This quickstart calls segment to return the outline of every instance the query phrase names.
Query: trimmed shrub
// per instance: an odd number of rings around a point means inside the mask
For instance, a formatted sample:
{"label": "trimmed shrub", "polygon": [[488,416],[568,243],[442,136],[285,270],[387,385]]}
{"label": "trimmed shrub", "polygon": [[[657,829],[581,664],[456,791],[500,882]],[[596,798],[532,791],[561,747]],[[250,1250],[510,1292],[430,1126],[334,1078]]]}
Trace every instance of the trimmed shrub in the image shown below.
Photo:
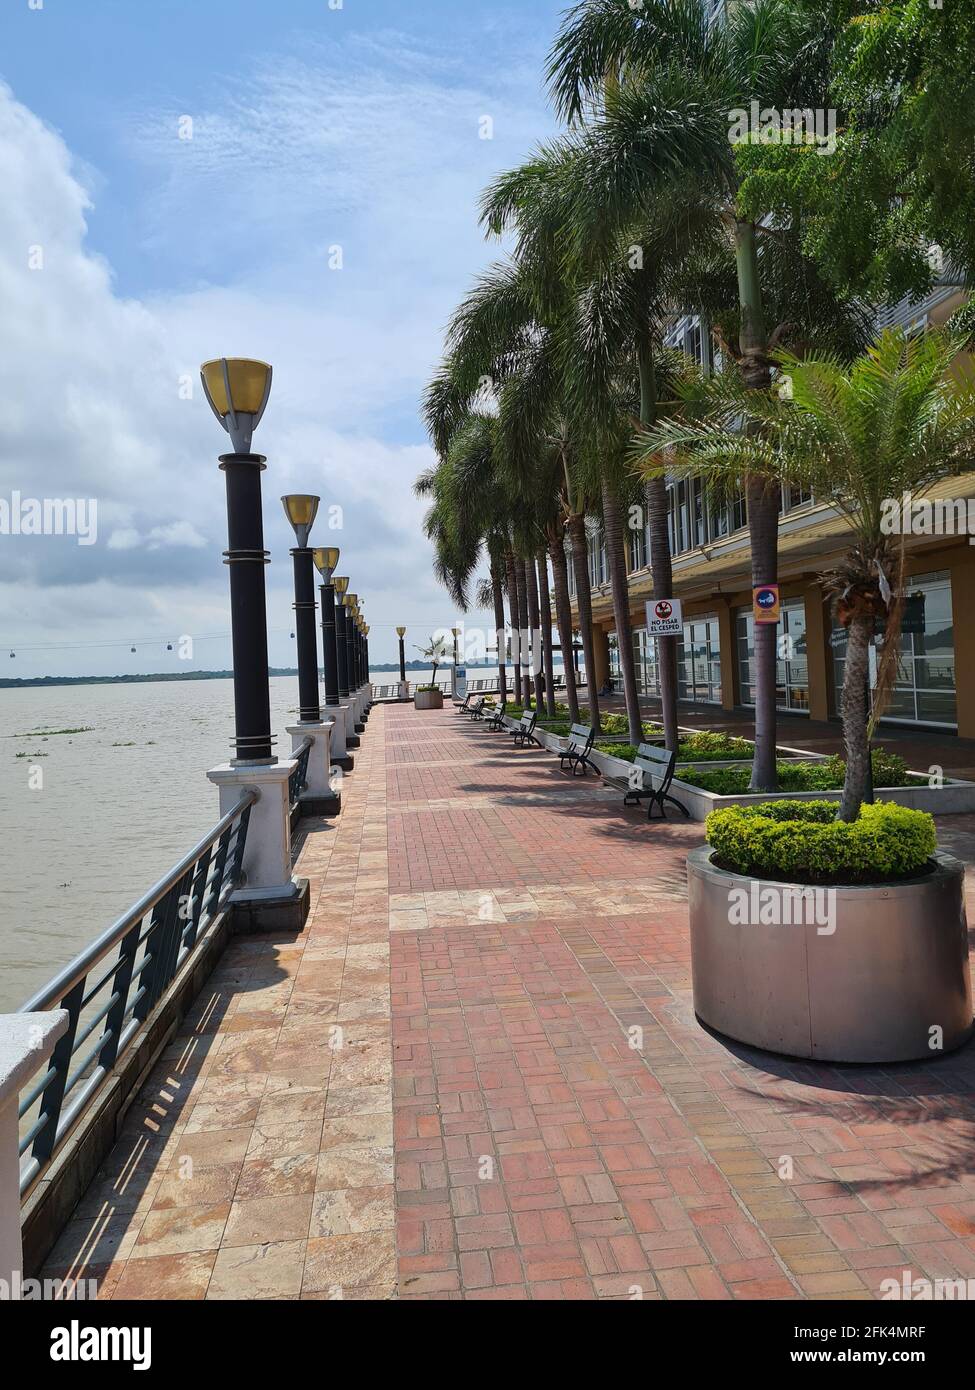
{"label": "trimmed shrub", "polygon": [[713,860],[717,867],[750,876],[801,883],[852,884],[883,882],[911,877],[920,873],[936,850],[936,836],[932,815],[884,801],[862,807],[858,820],[849,824],[836,820],[836,804],[824,801],[773,801],[754,806],[724,808],[710,813],[705,824],[707,838],[714,850]]}

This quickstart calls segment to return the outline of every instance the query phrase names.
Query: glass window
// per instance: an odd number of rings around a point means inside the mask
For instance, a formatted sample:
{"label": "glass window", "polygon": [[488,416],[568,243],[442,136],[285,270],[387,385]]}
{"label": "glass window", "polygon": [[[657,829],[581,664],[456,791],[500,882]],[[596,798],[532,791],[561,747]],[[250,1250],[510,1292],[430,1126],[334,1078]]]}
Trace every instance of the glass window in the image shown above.
{"label": "glass window", "polygon": [[[779,709],[795,712],[809,712],[808,655],[804,599],[797,598],[782,601],[780,622],[776,625],[776,704]],[[739,689],[740,702],[744,705],[754,705],[754,624],[751,607],[742,607],[736,613],[736,637],[738,653]]]}
{"label": "glass window", "polygon": [[[950,577],[946,572],[913,577],[907,581],[907,599],[894,686],[883,717],[883,721],[929,724],[956,729],[957,719],[953,624]],[[834,624],[832,638],[836,709],[841,710],[842,689],[845,667],[846,631]],[[879,649],[883,644],[878,641],[871,652],[870,668],[871,688],[875,687]]]}
{"label": "glass window", "polygon": [[646,563],[646,554],[645,531],[641,528],[628,530],[628,566],[630,573],[644,567]]}

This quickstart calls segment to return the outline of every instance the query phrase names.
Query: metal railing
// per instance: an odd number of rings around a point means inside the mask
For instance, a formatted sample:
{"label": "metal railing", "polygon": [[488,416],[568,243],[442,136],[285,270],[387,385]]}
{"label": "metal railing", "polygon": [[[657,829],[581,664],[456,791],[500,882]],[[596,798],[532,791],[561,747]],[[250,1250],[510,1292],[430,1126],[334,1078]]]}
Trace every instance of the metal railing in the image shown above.
{"label": "metal railing", "polygon": [[23,1095],[20,1106],[21,1194],[25,1194],[50,1164],[70,1132],[110,1075],[187,958],[201,946],[240,877],[250,811],[258,793],[249,790],[194,848],[110,928],[22,1006],[21,1013],[61,1008],[68,1012],[68,1025],[44,1070]]}
{"label": "metal railing", "polygon": [[289,807],[292,812],[298,807],[299,799],[307,781],[307,772],[310,753],[312,746],[312,739],[307,737],[292,752],[291,757],[296,759],[296,766],[289,776]]}

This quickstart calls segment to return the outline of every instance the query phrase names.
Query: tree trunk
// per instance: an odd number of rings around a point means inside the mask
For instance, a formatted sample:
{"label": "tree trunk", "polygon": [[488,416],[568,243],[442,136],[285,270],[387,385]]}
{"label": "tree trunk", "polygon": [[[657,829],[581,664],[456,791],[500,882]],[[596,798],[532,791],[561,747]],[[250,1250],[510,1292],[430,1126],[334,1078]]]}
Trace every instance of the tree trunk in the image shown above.
{"label": "tree trunk", "polygon": [[554,656],[552,646],[552,618],[547,563],[545,551],[541,550],[536,557],[539,597],[539,616],[544,667],[546,706],[549,718],[556,718],[556,703],[554,685]]}
{"label": "tree trunk", "polygon": [[[668,515],[666,480],[661,476],[646,482],[645,493],[649,514],[650,561],[654,599],[674,598]],[[678,744],[677,694],[677,637],[652,638],[648,636],[648,641],[656,642],[657,670],[660,689],[662,722],[667,751],[676,751]],[[640,380],[641,423],[649,426],[655,422],[657,413],[657,392],[651,342],[647,334],[638,345],[638,357]]]}
{"label": "tree trunk", "polygon": [[[745,385],[751,389],[767,390],[771,381],[758,262],[755,223],[738,221],[735,228],[735,249],[740,305],[740,365]],[[777,624],[754,624],[755,752],[750,790],[771,792],[777,788],[776,756],[776,688]],[[777,557],[779,494],[774,486],[768,488],[763,479],[749,478],[746,482],[753,588],[777,583]]]}
{"label": "tree trunk", "polygon": [[618,497],[609,479],[605,475],[601,481],[604,526],[609,564],[619,657],[628,722],[629,743],[637,747],[643,740],[642,721],[636,680],[627,578],[627,564],[621,512]]}
{"label": "tree trunk", "polygon": [[521,651],[522,667],[523,702],[526,707],[532,704],[534,687],[532,675],[532,663],[530,639],[531,633],[529,616],[527,572],[528,562],[519,558],[515,560],[518,571],[519,596],[518,600],[522,647]]}
{"label": "tree trunk", "polygon": [[569,516],[568,525],[576,586],[580,633],[586,667],[586,675],[589,709],[589,722],[596,731],[600,732],[598,696],[596,683],[594,645],[592,631],[592,615],[591,592],[588,565],[588,555],[584,514],[574,513]]}
{"label": "tree trunk", "polygon": [[519,621],[519,588],[517,580],[517,566],[513,553],[509,548],[506,552],[505,558],[508,587],[510,622],[512,637],[512,653],[514,672],[514,700],[517,704],[522,698]]}
{"label": "tree trunk", "polygon": [[568,571],[563,534],[549,538],[549,554],[551,559],[556,613],[566,684],[566,698],[572,723],[580,723],[579,706],[575,675],[571,605],[568,587]]}
{"label": "tree trunk", "polygon": [[542,696],[540,676],[543,668],[541,649],[541,642],[538,587],[534,556],[525,561],[526,588],[531,647],[531,668],[535,687],[536,703],[541,711]]}
{"label": "tree trunk", "polygon": [[846,771],[839,815],[840,821],[851,822],[857,819],[868,788],[870,772],[868,730],[869,714],[867,692],[869,669],[869,644],[873,628],[873,620],[868,614],[854,618],[847,630],[847,647],[841,703],[842,724],[846,756]]}
{"label": "tree trunk", "polygon": [[498,655],[499,679],[499,703],[504,702],[507,696],[507,671],[505,657],[505,623],[502,580],[493,560],[490,565],[490,574],[492,586]]}

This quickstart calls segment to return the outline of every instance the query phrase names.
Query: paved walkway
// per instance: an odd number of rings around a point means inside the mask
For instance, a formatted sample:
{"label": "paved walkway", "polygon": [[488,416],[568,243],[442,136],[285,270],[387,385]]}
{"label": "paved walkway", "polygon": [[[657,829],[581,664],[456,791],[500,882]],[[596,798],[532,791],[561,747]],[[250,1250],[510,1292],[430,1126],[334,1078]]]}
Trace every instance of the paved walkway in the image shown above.
{"label": "paved walkway", "polygon": [[[595,781],[562,778],[550,753],[509,753],[510,741],[454,715],[374,707],[338,821],[309,824],[298,866],[311,880],[313,911],[300,937],[236,939],[127,1123],[125,1134],[51,1256],[47,1273],[96,1274],[104,1296],[160,1298],[873,1298],[885,1276],[975,1277],[975,1047],[925,1066],[832,1068],[794,1063],[714,1039],[695,1021],[690,995],[684,854],[702,838],[699,825],[648,823]],[[954,850],[975,858],[972,817],[943,820]]]}

